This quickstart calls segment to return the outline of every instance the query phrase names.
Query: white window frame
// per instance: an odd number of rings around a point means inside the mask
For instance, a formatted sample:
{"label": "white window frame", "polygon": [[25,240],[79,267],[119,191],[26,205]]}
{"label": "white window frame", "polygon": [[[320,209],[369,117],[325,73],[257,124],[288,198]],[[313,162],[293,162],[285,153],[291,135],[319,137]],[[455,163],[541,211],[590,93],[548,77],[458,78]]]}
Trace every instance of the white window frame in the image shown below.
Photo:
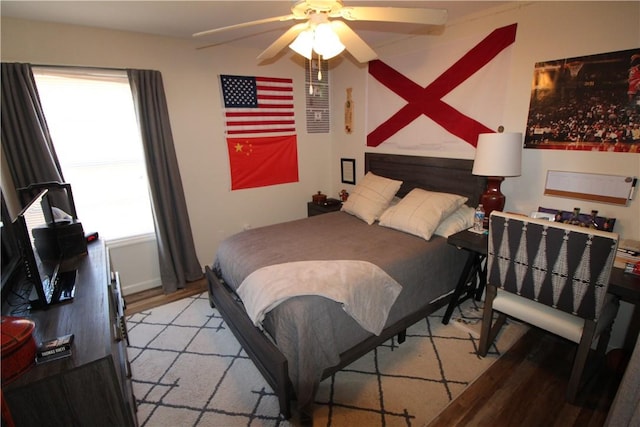
{"label": "white window frame", "polygon": [[[148,183],[143,149],[126,70],[118,70],[72,67],[51,67],[33,66],[33,72],[55,149],[66,181],[71,184],[79,220],[83,223],[84,232],[98,231],[101,238],[109,242],[140,238],[155,238]],[[84,79],[87,83],[87,91],[91,90],[91,82],[95,82],[98,86],[117,85],[113,88],[82,101],[91,107],[74,112],[74,104],[66,107],[60,107],[67,95],[71,100],[73,91],[69,86],[65,92],[54,94],[44,87],[47,81],[62,85],[69,83],[68,78],[74,79],[74,86],[82,85]],[[58,126],[60,122],[72,123],[76,120],[75,128],[71,130]],[[99,110],[111,102],[117,102],[115,109]],[[95,96],[100,96],[101,102],[92,105]],[[93,176],[94,182],[88,185],[88,176]],[[93,143],[84,146],[84,140]],[[135,194],[130,194],[128,190],[136,190]],[[84,117],[85,110],[92,111]],[[117,101],[112,99],[117,92]],[[107,120],[92,122],[101,118]],[[101,171],[104,177],[99,177]]]}

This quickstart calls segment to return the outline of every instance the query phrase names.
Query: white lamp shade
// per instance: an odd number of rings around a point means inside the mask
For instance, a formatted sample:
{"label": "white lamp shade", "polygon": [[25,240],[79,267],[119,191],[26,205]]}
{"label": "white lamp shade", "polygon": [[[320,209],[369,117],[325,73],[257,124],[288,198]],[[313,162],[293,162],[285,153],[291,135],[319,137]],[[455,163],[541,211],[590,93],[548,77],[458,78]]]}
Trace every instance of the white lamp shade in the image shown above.
{"label": "white lamp shade", "polygon": [[483,176],[508,177],[521,175],[522,149],[522,133],[488,133],[486,134],[479,134],[478,139],[472,174]]}
{"label": "white lamp shade", "polygon": [[329,59],[341,53],[346,48],[341,42],[337,34],[333,30],[329,23],[321,23],[315,28],[314,37],[313,50],[325,59]]}
{"label": "white lamp shade", "polygon": [[329,59],[341,53],[345,48],[338,36],[334,31],[329,23],[320,23],[314,27],[301,32],[289,46],[293,50],[297,53],[308,59],[312,59],[312,51],[314,51],[325,59]]}
{"label": "white lamp shade", "polygon": [[312,50],[314,42],[314,35],[313,30],[307,29],[299,34],[293,42],[288,46],[297,53],[306,58],[311,59]]}

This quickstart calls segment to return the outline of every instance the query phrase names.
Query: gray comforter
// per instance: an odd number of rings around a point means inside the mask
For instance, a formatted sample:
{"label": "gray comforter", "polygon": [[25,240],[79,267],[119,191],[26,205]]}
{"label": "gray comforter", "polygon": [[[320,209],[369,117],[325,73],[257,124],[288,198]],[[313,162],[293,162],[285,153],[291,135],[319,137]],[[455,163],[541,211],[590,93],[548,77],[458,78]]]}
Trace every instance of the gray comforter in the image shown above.
{"label": "gray comforter", "polygon": [[[390,325],[453,290],[466,255],[447,243],[445,238],[435,236],[428,242],[420,238],[375,224],[369,225],[355,217],[343,212],[336,212],[245,231],[232,236],[221,243],[213,267],[231,288],[236,289],[249,274],[262,267],[293,261],[332,260],[361,260],[370,262],[380,267],[404,287],[391,310],[386,324]],[[319,296],[303,296],[292,298],[281,304],[267,314],[263,323],[266,330],[288,361],[289,375],[295,389],[299,408],[303,412],[310,413],[316,391],[324,370],[339,363],[341,353],[351,348],[371,335],[343,310],[339,303]]]}

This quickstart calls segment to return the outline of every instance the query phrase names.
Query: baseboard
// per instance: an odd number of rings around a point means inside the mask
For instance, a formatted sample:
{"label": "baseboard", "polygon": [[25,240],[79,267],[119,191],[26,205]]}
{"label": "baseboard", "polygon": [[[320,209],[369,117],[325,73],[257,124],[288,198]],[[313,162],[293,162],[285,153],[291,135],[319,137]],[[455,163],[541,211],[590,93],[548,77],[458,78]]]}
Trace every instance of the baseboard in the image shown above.
{"label": "baseboard", "polygon": [[160,278],[151,280],[132,284],[122,284],[122,291],[124,296],[125,296],[145,291],[151,289],[161,287],[162,284]]}
{"label": "baseboard", "polygon": [[131,294],[126,297],[126,315],[130,315],[155,307],[187,297],[205,292],[207,292],[207,282],[204,278],[197,281],[187,283],[185,288],[180,289],[174,292],[167,294],[159,287],[153,288],[139,293]]}

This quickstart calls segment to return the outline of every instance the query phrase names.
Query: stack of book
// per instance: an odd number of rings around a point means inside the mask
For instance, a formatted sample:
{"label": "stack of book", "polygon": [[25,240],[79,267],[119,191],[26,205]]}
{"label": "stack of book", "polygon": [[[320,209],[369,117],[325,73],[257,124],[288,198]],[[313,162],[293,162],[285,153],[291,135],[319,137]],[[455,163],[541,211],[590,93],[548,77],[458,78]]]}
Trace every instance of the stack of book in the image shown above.
{"label": "stack of book", "polygon": [[628,273],[640,275],[640,241],[628,239],[621,239],[619,242],[615,261],[614,262],[614,266],[624,269],[626,273]]}
{"label": "stack of book", "polygon": [[42,342],[37,350],[36,357],[36,361],[38,364],[60,359],[70,356],[72,351],[72,346],[74,335],[71,334]]}

